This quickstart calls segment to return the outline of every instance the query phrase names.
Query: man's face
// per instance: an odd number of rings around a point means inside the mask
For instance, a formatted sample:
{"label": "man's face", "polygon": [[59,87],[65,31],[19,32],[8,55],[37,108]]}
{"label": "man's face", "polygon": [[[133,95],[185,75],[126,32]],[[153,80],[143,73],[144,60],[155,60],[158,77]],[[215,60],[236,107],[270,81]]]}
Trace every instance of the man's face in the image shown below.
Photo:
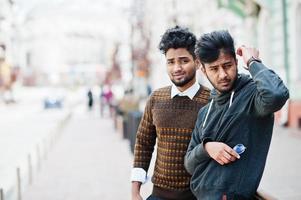
{"label": "man's face", "polygon": [[198,67],[198,63],[189,52],[187,49],[183,48],[176,48],[178,49],[170,48],[166,53],[166,61],[168,73],[169,76],[171,81],[182,91],[186,90],[188,88],[195,83],[196,78],[195,77],[196,71]]}
{"label": "man's face", "polygon": [[229,92],[233,87],[233,85],[237,77],[237,60],[230,55],[229,54],[225,54],[221,52],[217,60],[211,63],[203,63],[203,65],[201,69],[202,71],[216,90],[220,93],[222,93]]}

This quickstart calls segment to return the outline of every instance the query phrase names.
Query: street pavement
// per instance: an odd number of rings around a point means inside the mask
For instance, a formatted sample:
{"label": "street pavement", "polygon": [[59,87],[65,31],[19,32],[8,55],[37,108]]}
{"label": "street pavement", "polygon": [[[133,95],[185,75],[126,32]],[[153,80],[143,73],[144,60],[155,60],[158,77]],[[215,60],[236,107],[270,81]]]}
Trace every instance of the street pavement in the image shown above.
{"label": "street pavement", "polygon": [[269,154],[264,173],[260,186],[259,190],[265,191],[267,193],[280,200],[301,200],[301,152],[301,129],[289,129],[277,126],[275,126]]}
{"label": "street pavement", "polygon": [[96,109],[89,112],[85,106],[79,106],[73,111],[73,115],[68,124],[64,129],[60,138],[46,160],[42,164],[41,170],[31,186],[27,187],[23,194],[22,200],[115,200],[130,199],[130,175],[132,159],[128,141],[122,139],[122,136],[114,130],[113,122],[107,115],[102,119]]}
{"label": "street pavement", "polygon": [[28,158],[30,155],[31,168],[37,168],[39,160],[45,152],[46,148],[46,139],[50,135],[55,132],[60,121],[62,121],[68,114],[68,109],[43,110],[43,95],[45,90],[41,88],[28,88],[26,89],[19,89],[16,93],[16,103],[7,105],[1,102],[0,105],[0,119],[1,123],[0,140],[0,188],[4,190],[5,200],[14,199],[16,186],[17,168],[20,168],[20,175],[24,180],[28,178]]}

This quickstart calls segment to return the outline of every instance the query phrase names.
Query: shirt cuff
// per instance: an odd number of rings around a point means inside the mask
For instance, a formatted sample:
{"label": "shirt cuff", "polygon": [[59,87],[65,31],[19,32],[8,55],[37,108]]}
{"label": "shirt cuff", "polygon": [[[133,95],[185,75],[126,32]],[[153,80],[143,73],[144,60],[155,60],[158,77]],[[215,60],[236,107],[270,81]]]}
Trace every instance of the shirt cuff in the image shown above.
{"label": "shirt cuff", "polygon": [[133,168],[131,174],[131,180],[132,182],[135,181],[143,183],[145,183],[147,179],[146,171],[142,168]]}

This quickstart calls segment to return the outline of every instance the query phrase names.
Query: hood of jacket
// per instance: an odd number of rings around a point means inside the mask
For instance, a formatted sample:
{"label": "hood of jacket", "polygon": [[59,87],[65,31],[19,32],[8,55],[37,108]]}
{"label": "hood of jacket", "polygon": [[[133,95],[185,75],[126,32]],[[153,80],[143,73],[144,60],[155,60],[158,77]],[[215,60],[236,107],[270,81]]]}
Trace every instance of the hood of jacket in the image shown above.
{"label": "hood of jacket", "polygon": [[238,92],[238,91],[251,81],[253,81],[252,80],[249,75],[243,74],[238,74],[237,78],[231,91],[223,93],[218,93],[216,89],[214,89],[211,91],[210,98],[219,105],[222,105],[226,103],[231,97],[231,95],[234,96],[234,93]]}

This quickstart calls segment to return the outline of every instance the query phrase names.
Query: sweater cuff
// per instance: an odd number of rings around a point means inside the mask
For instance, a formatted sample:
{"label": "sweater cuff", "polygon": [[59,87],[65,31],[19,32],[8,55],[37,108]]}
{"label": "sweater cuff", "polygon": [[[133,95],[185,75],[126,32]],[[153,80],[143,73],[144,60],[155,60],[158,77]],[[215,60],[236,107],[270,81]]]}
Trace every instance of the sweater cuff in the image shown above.
{"label": "sweater cuff", "polygon": [[131,173],[131,177],[130,179],[132,183],[134,181],[141,182],[142,184],[146,182],[147,179],[146,172],[143,168],[133,168]]}
{"label": "sweater cuff", "polygon": [[255,77],[263,71],[264,71],[269,69],[264,65],[261,63],[255,61],[251,63],[249,67],[249,71],[253,78]]}
{"label": "sweater cuff", "polygon": [[198,154],[197,152],[196,156],[199,161],[203,161],[205,159],[211,158],[210,157],[204,146],[205,144],[206,143],[212,141],[210,138],[205,138],[207,139],[203,140],[203,142],[197,146],[197,150]]}
{"label": "sweater cuff", "polygon": [[207,142],[209,142],[214,141],[210,138],[208,137],[205,138],[204,137],[202,142],[204,146]]}

